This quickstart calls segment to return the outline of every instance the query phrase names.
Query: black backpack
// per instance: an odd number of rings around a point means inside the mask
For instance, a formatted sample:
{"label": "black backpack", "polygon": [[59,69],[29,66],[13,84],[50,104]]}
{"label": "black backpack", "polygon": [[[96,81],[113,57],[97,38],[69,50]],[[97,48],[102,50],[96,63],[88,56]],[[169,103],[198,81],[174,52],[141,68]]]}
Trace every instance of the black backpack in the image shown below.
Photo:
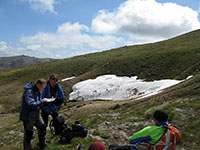
{"label": "black backpack", "polygon": [[67,127],[67,125],[65,124],[65,120],[63,116],[58,116],[54,118],[50,123],[50,127],[52,135],[61,135],[64,129],[65,130]]}
{"label": "black backpack", "polygon": [[67,127],[66,123],[65,125],[65,120],[63,116],[58,116],[54,118],[53,118],[50,123],[50,127],[52,135],[56,135],[60,136],[60,141],[63,142],[70,142],[72,138],[79,137],[83,138],[86,137],[87,137],[88,132],[85,126],[80,124],[80,122],[79,121],[75,121],[75,122],[72,126],[71,128]]}
{"label": "black backpack", "polygon": [[83,138],[87,136],[88,132],[85,126],[80,124],[80,122],[79,121],[75,121],[73,125],[72,123],[72,129],[69,133],[68,131],[69,136],[73,138],[74,137],[82,137]]}

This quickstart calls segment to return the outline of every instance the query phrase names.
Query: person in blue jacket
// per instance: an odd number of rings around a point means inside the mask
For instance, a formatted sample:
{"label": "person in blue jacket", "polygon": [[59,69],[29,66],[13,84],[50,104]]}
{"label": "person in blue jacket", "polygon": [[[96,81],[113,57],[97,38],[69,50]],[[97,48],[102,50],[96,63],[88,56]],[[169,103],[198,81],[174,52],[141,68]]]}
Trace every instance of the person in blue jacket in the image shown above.
{"label": "person in blue jacket", "polygon": [[[58,113],[58,110],[61,106],[64,101],[64,93],[61,87],[58,83],[58,76],[55,74],[51,74],[53,75],[50,75],[49,79],[45,88],[42,92],[42,98],[55,98],[55,101],[52,102],[47,104],[42,107],[42,113],[41,115],[43,119],[46,126],[47,128],[48,124],[48,116],[50,115],[54,118],[58,116],[57,111]],[[46,127],[45,129],[45,135],[46,133]]]}
{"label": "person in blue jacket", "polygon": [[22,98],[20,112],[20,120],[24,121],[23,122],[24,130],[24,140],[23,142],[24,146],[24,150],[30,150],[31,148],[31,140],[33,136],[33,129],[34,125],[36,127],[38,131],[38,135],[40,147],[40,149],[42,149],[46,146],[45,139],[45,126],[43,121],[41,117],[40,116],[40,109],[44,103],[48,101],[47,99],[41,99],[41,91],[45,88],[46,84],[46,80],[44,79],[39,79],[36,83],[32,82],[28,83],[25,87],[24,85],[24,92]]}

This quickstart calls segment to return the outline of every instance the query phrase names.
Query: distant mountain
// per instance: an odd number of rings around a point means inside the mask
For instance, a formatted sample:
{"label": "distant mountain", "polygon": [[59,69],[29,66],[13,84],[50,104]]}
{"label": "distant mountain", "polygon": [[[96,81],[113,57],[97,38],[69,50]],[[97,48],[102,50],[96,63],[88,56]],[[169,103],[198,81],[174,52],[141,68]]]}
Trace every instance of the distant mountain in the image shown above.
{"label": "distant mountain", "polygon": [[55,61],[55,59],[45,58],[41,59],[39,58],[31,57],[23,55],[19,56],[7,57],[0,57],[0,69],[5,69],[18,67],[25,66],[33,64],[36,64],[48,62]]}
{"label": "distant mountain", "polygon": [[[57,144],[59,139],[52,136],[49,130],[46,138],[50,140],[47,149],[64,149],[77,150],[77,146],[81,143],[87,146],[93,141],[99,140],[104,142],[107,148],[111,144],[125,145],[128,141],[128,137],[132,134],[148,125],[152,125],[152,114],[157,109],[165,109],[169,114],[169,122],[180,130],[182,138],[180,144],[175,148],[179,150],[199,150],[200,126],[200,59],[200,29],[195,31],[167,40],[154,43],[122,47],[102,52],[93,53],[59,60],[52,62],[32,65],[10,69],[0,70],[0,149],[5,150],[22,149],[23,145],[23,127],[22,122],[19,122],[19,114],[22,94],[24,85],[31,81],[36,81],[40,78],[48,79],[51,74],[55,73],[59,76],[60,84],[65,94],[66,105],[62,105],[59,114],[63,115],[69,125],[78,120],[87,127],[90,134],[87,138],[75,140],[68,144]],[[82,101],[74,102],[68,101],[69,95],[72,91],[72,87],[77,83],[90,79],[94,79],[102,75],[111,75],[131,77],[135,76],[145,81],[151,81],[167,79],[171,79],[182,80],[191,75],[191,78],[171,87],[166,89],[159,93],[145,98],[120,101],[117,96],[116,101],[105,101],[101,102],[97,101]],[[33,143],[37,144],[37,138],[33,138]],[[71,77],[76,77],[69,80],[61,80]],[[89,86],[85,86],[84,89],[89,91]],[[120,82],[123,84],[129,84],[131,83]],[[101,90],[107,90],[103,86]]]}

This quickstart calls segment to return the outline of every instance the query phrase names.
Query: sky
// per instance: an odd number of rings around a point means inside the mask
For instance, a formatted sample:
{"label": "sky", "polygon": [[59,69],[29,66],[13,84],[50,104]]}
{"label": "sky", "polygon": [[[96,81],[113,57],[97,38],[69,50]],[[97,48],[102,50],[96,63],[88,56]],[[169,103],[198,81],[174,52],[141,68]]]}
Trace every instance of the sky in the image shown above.
{"label": "sky", "polygon": [[62,59],[84,54],[103,51],[124,46],[149,43],[165,40],[200,28],[200,0],[0,0],[0,57],[23,55],[31,56],[41,58],[47,58]]}

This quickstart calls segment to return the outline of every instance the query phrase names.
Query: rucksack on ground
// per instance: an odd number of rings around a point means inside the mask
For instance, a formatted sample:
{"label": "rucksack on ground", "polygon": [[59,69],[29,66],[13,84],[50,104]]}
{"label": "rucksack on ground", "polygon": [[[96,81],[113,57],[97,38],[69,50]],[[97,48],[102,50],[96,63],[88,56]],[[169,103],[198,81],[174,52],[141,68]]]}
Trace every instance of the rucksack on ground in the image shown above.
{"label": "rucksack on ground", "polygon": [[76,137],[80,137],[82,138],[87,137],[88,132],[85,126],[81,124],[80,123],[79,121],[75,121],[75,123],[71,125],[73,126],[70,128],[65,124],[65,120],[63,116],[58,116],[54,118],[53,118],[50,123],[50,128],[52,135],[55,135],[60,136],[60,142],[66,142],[66,143],[71,141],[71,139]]}

